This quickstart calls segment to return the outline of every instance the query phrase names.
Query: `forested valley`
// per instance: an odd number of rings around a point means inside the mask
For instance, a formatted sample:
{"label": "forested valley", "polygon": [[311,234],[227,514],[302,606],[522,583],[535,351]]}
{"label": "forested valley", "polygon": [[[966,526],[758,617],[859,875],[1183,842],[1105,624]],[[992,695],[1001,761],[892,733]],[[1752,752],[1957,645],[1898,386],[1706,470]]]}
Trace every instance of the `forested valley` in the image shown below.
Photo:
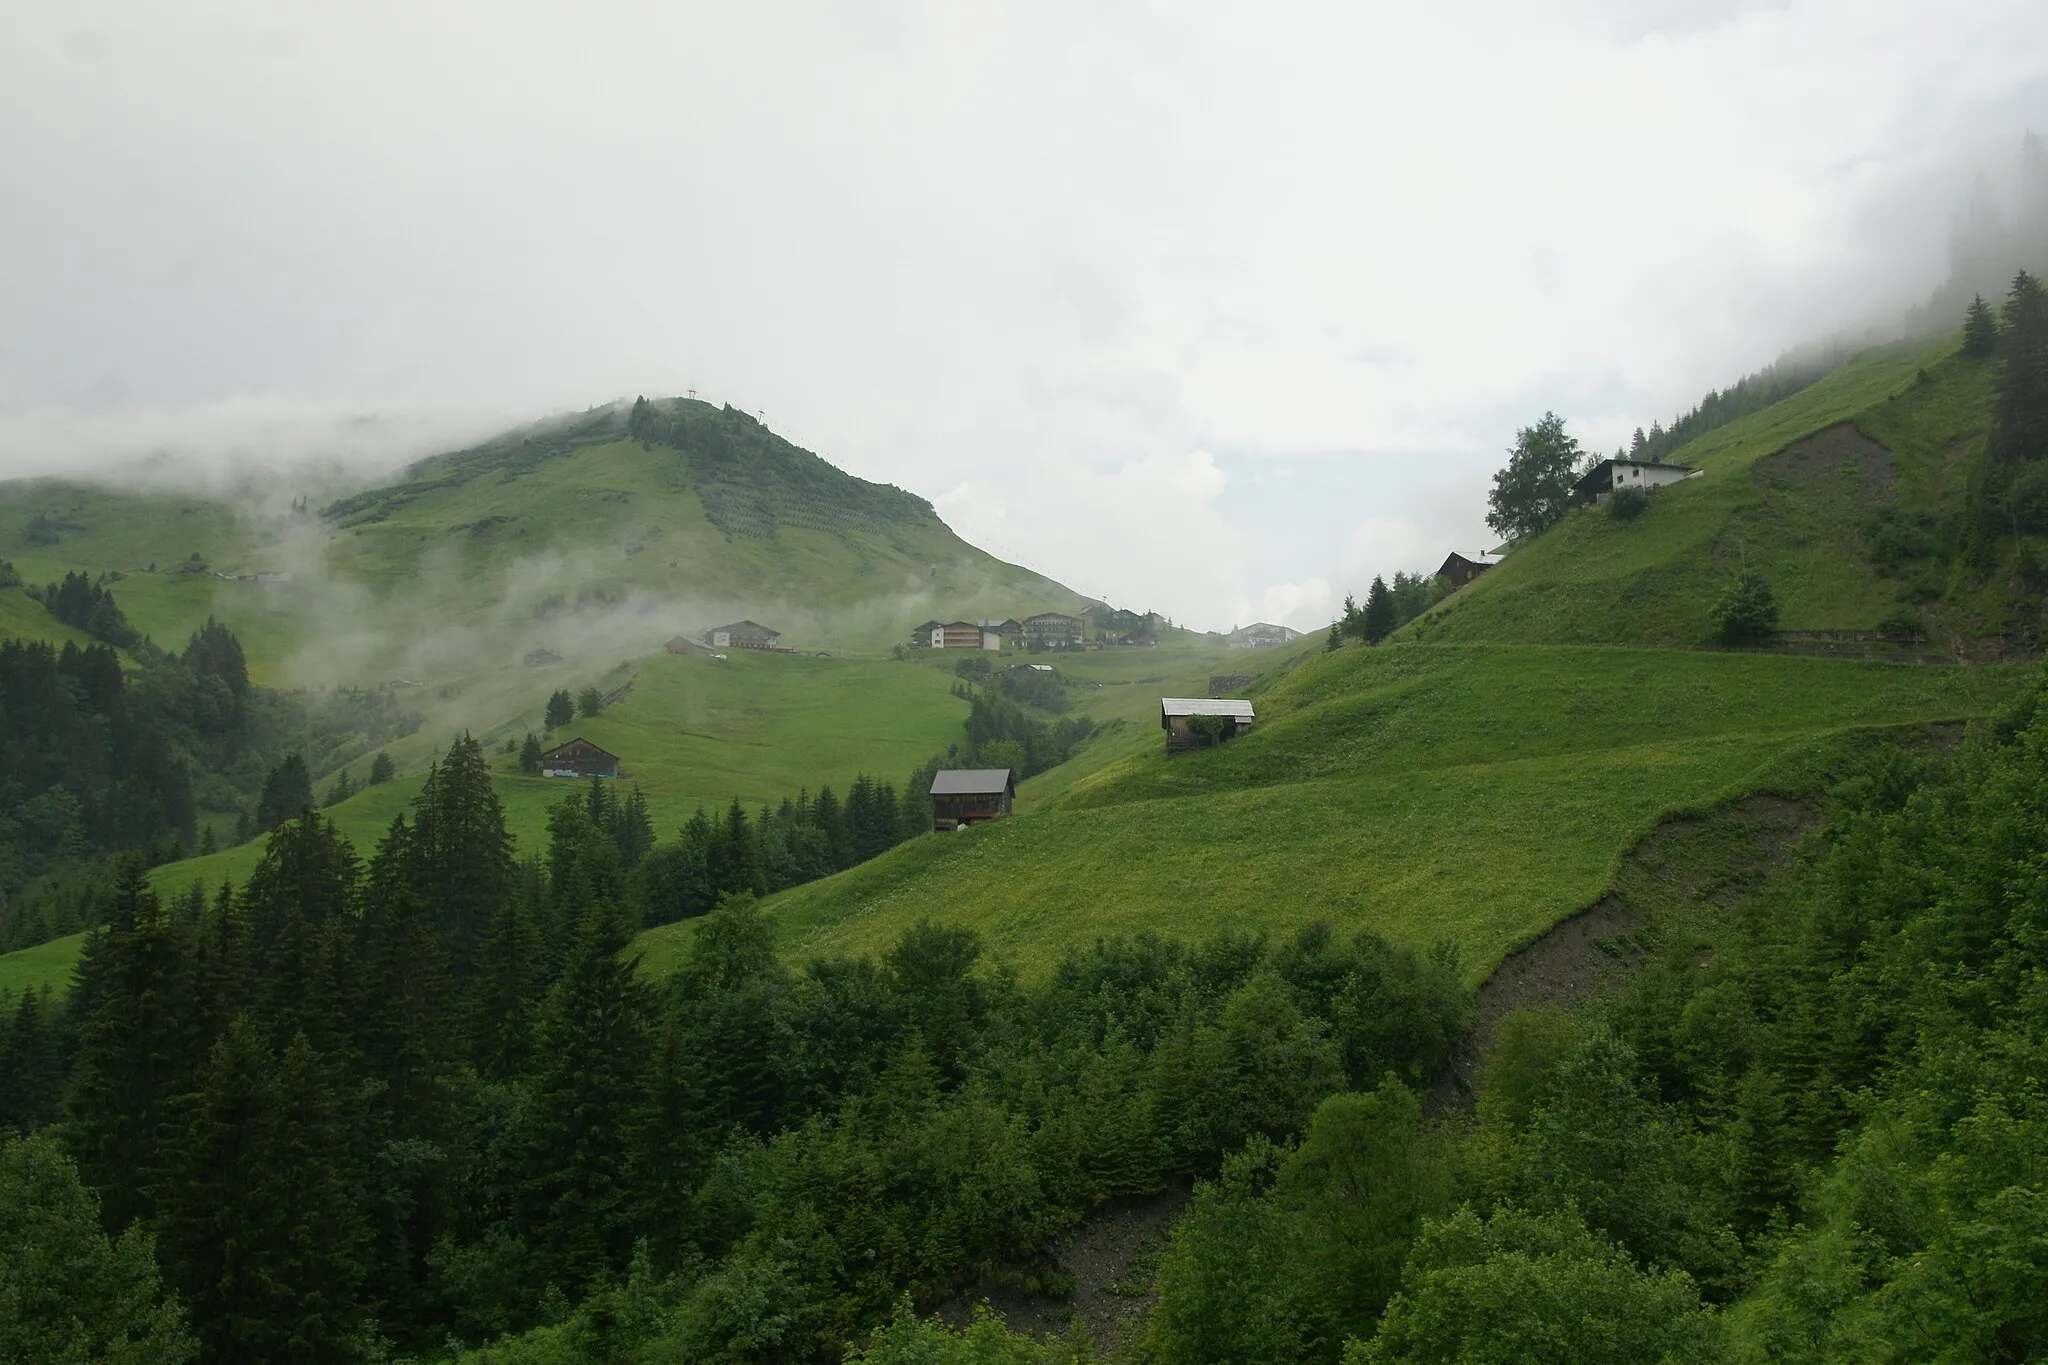
{"label": "forested valley", "polygon": [[2040,1083],[2048,1010],[2039,865],[2048,848],[2048,686],[1954,749],[1866,746],[1842,767],[1805,853],[1731,911],[1676,909],[1643,927],[1647,961],[1618,995],[1583,1011],[1510,1015],[1482,1065],[1475,1112],[1428,1100],[1472,1018],[1455,959],[1311,927],[1290,939],[1108,940],[1076,948],[1042,986],[987,967],[971,932],[924,923],[878,960],[783,964],[751,895],[730,895],[700,922],[686,964],[665,982],[635,975],[617,837],[565,801],[541,859],[516,860],[475,745],[458,743],[436,769],[417,809],[363,858],[312,811],[278,829],[248,885],[161,902],[131,869],[66,1001],[24,998],[7,1022],[0,1209],[12,1245],[40,1248],[9,1261],[18,1359],[57,1339],[166,1359],[425,1359],[483,1346],[488,1360],[984,1360],[1086,1360],[1092,1348],[919,1316],[990,1266],[1056,1280],[1052,1242],[1104,1201],[1199,1182],[1160,1262],[1146,1360],[2025,1359],[2048,1347],[2041,1236],[2048,1150]]}

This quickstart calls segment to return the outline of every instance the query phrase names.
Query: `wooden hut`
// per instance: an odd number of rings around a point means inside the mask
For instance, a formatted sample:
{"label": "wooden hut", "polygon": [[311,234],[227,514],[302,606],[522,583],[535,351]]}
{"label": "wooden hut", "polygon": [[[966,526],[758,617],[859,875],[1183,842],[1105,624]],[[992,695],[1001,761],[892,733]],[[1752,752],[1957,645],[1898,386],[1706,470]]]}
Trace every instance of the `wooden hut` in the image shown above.
{"label": "wooden hut", "polygon": [[1162,729],[1166,731],[1166,752],[1170,755],[1201,747],[1211,747],[1248,732],[1255,721],[1254,707],[1248,700],[1225,698],[1162,698]]}
{"label": "wooden hut", "polygon": [[546,751],[541,755],[541,775],[545,777],[560,777],[577,778],[592,777],[617,778],[620,774],[620,761],[617,756],[588,741],[577,737]]}
{"label": "wooden hut", "polygon": [[934,831],[948,831],[1006,816],[1011,812],[1015,786],[1011,769],[944,770],[935,775],[931,790]]}
{"label": "wooden hut", "polygon": [[715,649],[746,649],[766,651],[776,650],[780,633],[750,620],[742,620],[706,631],[702,642]]}

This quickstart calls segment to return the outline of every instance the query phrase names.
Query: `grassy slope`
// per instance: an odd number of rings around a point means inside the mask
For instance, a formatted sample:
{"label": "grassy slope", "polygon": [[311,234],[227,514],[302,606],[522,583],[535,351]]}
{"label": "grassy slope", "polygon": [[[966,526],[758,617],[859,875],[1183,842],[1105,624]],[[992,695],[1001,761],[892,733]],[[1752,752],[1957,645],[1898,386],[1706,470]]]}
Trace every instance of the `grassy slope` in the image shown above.
{"label": "grassy slope", "polygon": [[[1784,402],[1706,435],[1680,452],[1675,460],[1705,470],[1703,477],[1654,492],[1642,517],[1624,524],[1593,508],[1575,512],[1403,634],[1433,641],[1505,641],[1692,645],[1709,635],[1708,610],[1722,584],[1743,564],[1761,571],[1773,584],[1787,630],[1870,629],[1899,603],[1907,581],[1880,577],[1870,564],[1862,524],[1876,504],[1858,492],[1854,469],[1808,483],[1757,476],[1756,463],[1805,437],[1850,420],[1891,452],[1898,479],[1892,495],[1902,507],[1931,510],[1955,480],[1953,456],[1977,449],[1989,416],[1990,370],[1944,343],[1876,350]],[[1994,594],[1956,585],[1948,614],[1964,629],[1995,629],[2005,605]]]}
{"label": "grassy slope", "polygon": [[[1891,452],[1895,480],[1877,496],[1929,510],[1958,483],[1958,460],[1979,446],[1989,395],[1987,371],[1946,344],[1878,350],[1782,404],[1702,438],[1679,456],[1707,475],[1659,493],[1635,523],[1580,512],[1384,648],[1320,657],[1313,641],[1290,653],[1301,665],[1280,681],[1259,685],[1261,729],[1224,749],[1167,762],[1148,718],[1139,718],[1070,769],[1021,792],[1017,819],[917,845],[775,901],[785,949],[793,956],[876,950],[921,916],[970,922],[1026,970],[1044,969],[1069,941],[1121,930],[1206,933],[1225,926],[1281,930],[1315,916],[1374,927],[1415,944],[1455,938],[1476,981],[1508,952],[1604,892],[1624,851],[1665,816],[1764,787],[1801,788],[1855,730],[1982,716],[2013,686],[2011,670],[1913,667],[1661,648],[1579,648],[1620,643],[1689,647],[1707,634],[1707,606],[1737,563],[1755,564],[1774,580],[1789,629],[1868,628],[1896,605],[1906,585],[1873,570],[1863,528],[1873,503],[1855,468],[1791,481],[1756,463],[1808,436],[1850,420]],[[671,926],[642,937],[651,970],[663,970],[688,944],[689,927]],[[1992,621],[2001,605],[1946,582],[1948,620]],[[1145,711],[1171,687],[1148,687]]]}
{"label": "grassy slope", "polygon": [[[1417,945],[1453,938],[1476,981],[1508,952],[1600,895],[1626,849],[1664,817],[1764,786],[1803,787],[1847,730],[1979,716],[2012,687],[2013,671],[1867,664],[1848,661],[1618,649],[1406,646],[1312,658],[1266,693],[1262,729],[1222,749],[1170,760],[1149,751],[1108,766],[1041,811],[955,836],[936,836],[773,901],[786,950],[796,957],[876,951],[921,916],[970,923],[1027,972],[1044,971],[1068,943],[1117,932],[1209,933],[1222,928],[1282,930],[1314,918],[1373,928]],[[641,938],[655,971],[675,959],[690,930],[672,925]]]}

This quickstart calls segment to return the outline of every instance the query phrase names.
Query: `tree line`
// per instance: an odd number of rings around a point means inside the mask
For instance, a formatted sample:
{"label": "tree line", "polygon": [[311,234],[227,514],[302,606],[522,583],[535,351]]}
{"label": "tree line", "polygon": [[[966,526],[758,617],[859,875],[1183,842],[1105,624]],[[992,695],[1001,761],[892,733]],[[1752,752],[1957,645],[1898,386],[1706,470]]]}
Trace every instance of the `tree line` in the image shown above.
{"label": "tree line", "polygon": [[886,1321],[904,1292],[926,1302],[990,1263],[1028,1263],[1097,1202],[1211,1172],[1250,1137],[1287,1141],[1322,1097],[1391,1072],[1420,1081],[1444,1063],[1470,1009],[1453,960],[1313,928],[1287,943],[1227,935],[1196,946],[1139,938],[1078,947],[1041,987],[987,966],[972,932],[920,923],[878,958],[786,965],[749,894],[729,894],[701,922],[673,979],[644,980],[627,953],[629,883],[660,849],[629,870],[619,844],[637,822],[580,794],[557,807],[542,856],[517,862],[478,747],[465,740],[434,767],[414,819],[397,819],[366,861],[313,810],[276,830],[247,885],[162,900],[131,870],[66,1000],[26,999],[5,1025],[7,1123],[51,1138],[0,1153],[0,1198],[25,1182],[96,1202],[104,1229],[94,1254],[34,1264],[40,1305],[70,1304],[71,1282],[151,1247],[161,1289],[68,1308],[76,1332],[133,1341],[179,1318],[205,1358],[368,1359],[529,1332],[508,1350],[572,1341],[586,1358],[659,1343],[678,1359],[827,1360]]}

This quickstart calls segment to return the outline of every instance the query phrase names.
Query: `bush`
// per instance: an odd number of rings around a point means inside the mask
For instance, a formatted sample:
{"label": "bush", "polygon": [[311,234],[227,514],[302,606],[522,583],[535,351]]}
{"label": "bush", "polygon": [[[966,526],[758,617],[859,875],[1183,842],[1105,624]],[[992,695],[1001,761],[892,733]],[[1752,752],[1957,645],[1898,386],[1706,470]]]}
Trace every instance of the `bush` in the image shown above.
{"label": "bush", "polygon": [[1626,488],[1617,491],[1609,498],[1606,505],[1609,515],[1617,521],[1633,521],[1648,509],[1648,496],[1645,490],[1635,488]]}
{"label": "bush", "polygon": [[1760,643],[1768,640],[1776,628],[1780,609],[1766,579],[1752,571],[1744,570],[1728,584],[1714,606],[1711,617],[1715,638],[1720,644],[1734,645]]}
{"label": "bush", "polygon": [[1881,638],[1898,643],[1916,643],[1925,638],[1926,633],[1919,616],[1908,607],[1900,606],[1878,622],[1877,631]]}
{"label": "bush", "polygon": [[991,671],[991,663],[984,655],[973,654],[957,659],[954,670],[957,676],[964,679],[986,679]]}

